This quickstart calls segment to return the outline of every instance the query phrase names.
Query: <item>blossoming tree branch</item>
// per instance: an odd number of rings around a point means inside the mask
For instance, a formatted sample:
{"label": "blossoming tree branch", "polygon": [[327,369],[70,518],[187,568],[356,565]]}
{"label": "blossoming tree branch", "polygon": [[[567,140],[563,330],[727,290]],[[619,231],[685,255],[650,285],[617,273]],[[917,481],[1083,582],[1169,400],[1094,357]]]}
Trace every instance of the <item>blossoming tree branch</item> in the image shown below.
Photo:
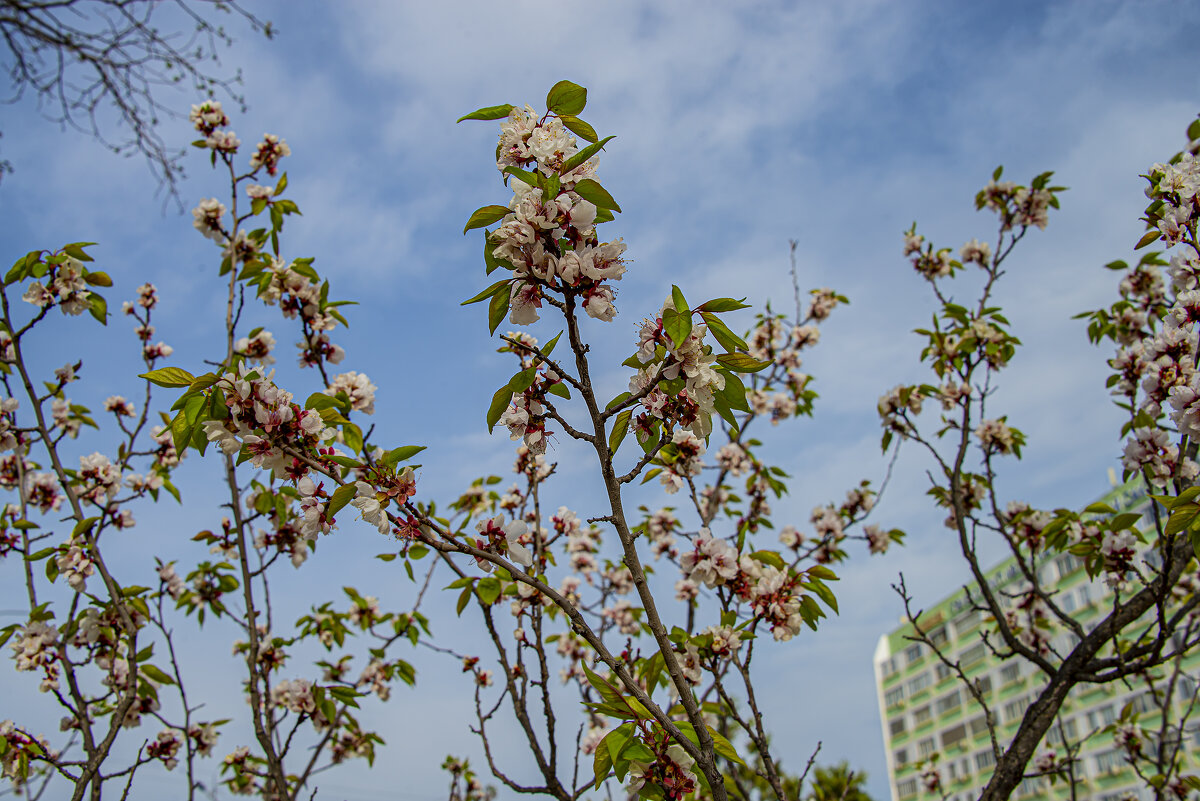
{"label": "blossoming tree branch", "polygon": [[[508,790],[574,801],[605,786],[654,799],[794,797],[814,760],[778,752],[768,736],[775,711],[759,701],[752,662],[756,649],[799,647],[838,601],[829,585],[851,539],[881,555],[904,534],[866,522],[878,497],[867,480],[813,511],[807,527],[776,523],[770,505],[788,491],[786,470],[759,456],[773,427],[812,413],[817,396],[801,361],[844,296],[817,288],[791,317],[766,310],[740,335],[725,320],[749,304],[729,296],[690,303],[683,288],[664,284],[662,306],[646,311],[626,361],[629,389],[611,398],[598,394],[584,317],[607,324],[618,316],[616,284],[628,269],[623,240],[604,234],[622,210],[596,172],[607,143],[583,118],[587,90],[563,80],[547,94],[544,111],[506,104],[478,109],[459,120],[500,121],[495,163],[508,196],[469,215],[463,233],[482,230],[484,270],[492,282],[462,304],[480,304],[513,374],[479,410],[515,442],[514,484],[486,475],[441,503],[417,491],[419,445],[377,442],[365,418],[388,405],[363,371],[335,372],[349,356],[335,341],[345,307],[309,258],[285,256],[284,228],[299,212],[280,166],[291,150],[280,136],[267,135],[246,155],[219,102],[192,107],[197,146],[228,181],[228,197],[203,199],[193,212],[195,228],[219,248],[213,271],[224,300],[224,334],[202,370],[163,363],[174,351],[154,338],[158,290],[147,283],[124,308],[145,365],[136,402],[114,395],[104,405],[108,451],[74,455],[75,437],[98,419],[66,394],[88,371],[77,361],[47,373],[24,355],[31,336],[50,336],[56,313],[108,321],[108,274],[91,268],[87,242],[26,254],[3,279],[1,484],[14,495],[0,519],[0,553],[21,575],[28,601],[28,621],[3,629],[17,671],[31,673],[62,718],[60,737],[46,738],[32,721],[0,723],[0,762],[13,785],[32,795],[68,787],[75,800],[128,790],[144,770],[172,771],[188,800],[208,791],[201,775],[226,730],[250,737],[227,747],[218,769],[227,791],[276,799],[311,798],[324,771],[351,758],[373,762],[384,740],[358,722],[362,704],[389,702],[395,685],[419,680],[400,648],[425,648],[461,665],[488,773]],[[1153,675],[1196,644],[1194,446],[1187,440],[1196,345],[1187,278],[1170,304],[1142,261],[1121,304],[1094,317],[1093,334],[1143,349],[1117,358],[1133,385],[1154,369],[1156,401],[1132,413],[1126,466],[1159,488],[1160,529],[1148,533],[1114,510],[1042,513],[1017,505],[1000,512],[994,468],[1000,456],[1018,456],[1025,437],[1002,417],[984,416],[993,376],[1013,358],[1018,343],[989,297],[1015,244],[1058,203],[1047,173],[1025,187],[999,182],[999,171],[977,201],[1001,217],[996,246],[970,241],[957,261],[909,231],[905,249],[944,307],[925,350],[939,383],[900,387],[880,399],[885,451],[907,441],[925,447],[940,472],[932,490],[981,589],[976,604],[994,619],[997,655],[1031,661],[1051,680],[1008,747],[993,738],[999,765],[984,797],[1006,798],[1028,770],[1073,781],[1071,753],[1033,758],[1065,689],[1079,682]],[[139,505],[181,498],[173,473],[185,455],[220,462],[227,513],[194,535],[214,558],[185,565],[157,560],[142,575],[117,575],[107,557]],[[391,611],[357,587],[305,610],[284,609],[269,588],[281,571],[306,570],[321,539],[361,523],[378,530],[386,561],[412,581],[408,603]],[[244,664],[242,720],[208,718],[177,652],[181,628],[230,637]],[[1121,591],[1105,624],[1085,632],[1034,579],[1039,563],[1068,549]],[[1147,212],[1156,232],[1192,249],[1181,264],[1197,264],[1190,154],[1151,173],[1162,199]],[[975,553],[976,529],[1007,538],[1033,585],[1015,604],[989,591]],[[306,396],[275,381],[276,335],[242,323],[252,306],[278,309],[314,382]],[[587,454],[598,509],[576,510],[552,501],[557,450]],[[987,276],[979,304],[954,304],[939,283],[971,263]],[[466,761],[448,757],[452,797],[482,799],[493,794]],[[456,651],[437,632],[451,626],[478,627],[479,654]],[[498,731],[521,737],[528,762],[505,765],[493,745]],[[945,416],[932,440],[914,422],[925,398],[941,402]],[[675,505],[633,507],[632,489],[656,480]],[[427,598],[442,587],[456,596],[457,619],[430,618]],[[1151,786],[1174,788],[1195,780],[1160,765]],[[1077,634],[1075,650],[1061,654],[1049,643],[1054,625]],[[546,341],[520,329],[543,318],[560,331]],[[1175,429],[1167,428],[1162,403],[1173,404]],[[943,787],[932,759],[926,786]],[[910,609],[916,638],[929,638]]]}

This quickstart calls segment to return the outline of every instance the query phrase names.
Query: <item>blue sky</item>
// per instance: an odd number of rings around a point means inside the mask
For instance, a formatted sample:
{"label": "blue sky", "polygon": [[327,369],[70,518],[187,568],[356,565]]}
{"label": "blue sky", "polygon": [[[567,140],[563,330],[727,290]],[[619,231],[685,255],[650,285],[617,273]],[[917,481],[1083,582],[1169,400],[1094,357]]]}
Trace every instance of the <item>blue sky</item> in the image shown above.
{"label": "blue sky", "polygon": [[[600,178],[625,209],[607,233],[624,237],[632,263],[619,289],[617,320],[591,326],[601,387],[621,392],[638,319],[656,310],[674,282],[692,298],[732,295],[789,307],[788,239],[797,239],[801,287],[831,286],[848,296],[805,363],[822,395],[815,419],[780,427],[766,455],[793,474],[791,497],[776,505],[777,522],[805,525],[811,507],[839,498],[862,478],[882,477],[875,399],[897,383],[924,380],[914,334],[935,309],[927,291],[901,255],[901,233],[912,223],[938,246],[994,237],[992,220],[973,211],[973,197],[998,163],[1018,182],[1049,168],[1069,190],[1046,232],[1033,232],[1014,254],[999,297],[1025,346],[992,405],[1030,436],[1025,459],[1002,476],[1002,493],[1043,506],[1080,506],[1105,490],[1119,451],[1118,413],[1105,396],[1106,352],[1093,349],[1073,314],[1109,303],[1116,283],[1101,264],[1129,256],[1140,232],[1142,171],[1178,150],[1197,109],[1195,46],[1200,8],[1180,2],[949,3],[880,1],[837,3],[453,3],[253,4],[281,33],[272,43],[243,31],[223,66],[242,69],[250,110],[231,125],[248,146],[266,130],[285,137],[294,153],[284,164],[303,217],[289,219],[283,241],[290,256],[313,256],[337,296],[360,301],[338,341],[348,349],[344,368],[365,371],[380,388],[375,421],[383,443],[428,445],[418,487],[425,497],[447,500],[478,474],[510,475],[511,445],[501,433],[488,438],[483,421],[490,394],[512,371],[487,335],[480,307],[457,306],[485,284],[477,236],[461,236],[462,222],[475,207],[508,200],[491,163],[495,124],[453,122],[467,110],[502,102],[540,104],[552,83],[566,77],[590,89],[585,118],[612,141],[601,160]],[[113,276],[112,306],[147,279],[160,287],[159,336],[177,348],[174,363],[192,367],[216,351],[215,250],[191,228],[191,216],[167,212],[143,163],[114,157],[86,138],[41,120],[29,99],[4,108],[0,154],[17,168],[0,186],[0,236],[10,260],[30,249],[90,239],[99,265]],[[873,561],[856,554],[839,586],[842,614],[816,633],[761,653],[763,695],[782,698],[768,720],[787,766],[799,768],[820,738],[823,762],[845,758],[870,774],[873,795],[888,795],[870,658],[878,636],[895,626],[901,607],[888,586],[902,570],[924,604],[947,595],[966,577],[925,491],[927,462],[914,451],[903,456],[877,519],[910,531],[908,548]],[[398,691],[377,719],[391,748],[373,773],[330,773],[330,796],[372,799],[399,785],[414,799],[441,795],[443,778],[428,766],[449,752],[476,754],[465,716],[466,680],[418,653],[419,692]],[[370,556],[383,548],[367,526],[346,525],[280,592],[298,604],[337,596],[345,583],[402,605],[408,583]],[[44,343],[48,371],[77,350],[85,356],[84,403],[131,390],[132,338],[119,317],[101,339],[87,320],[67,320],[58,339]],[[143,570],[147,549],[168,558],[196,558],[170,516],[146,511],[121,560]],[[601,503],[585,464],[559,442],[562,498],[584,515]],[[190,511],[212,518],[214,465],[192,459]],[[181,188],[188,208],[223,189],[197,155]],[[222,647],[198,681],[214,687],[237,670]],[[291,335],[275,315],[262,313],[288,363]],[[312,378],[284,365],[280,377],[307,394]],[[168,120],[164,130],[181,145],[191,139],[186,123]],[[515,749],[505,756],[516,774],[529,773]],[[530,329],[544,340],[559,330],[545,321]],[[182,112],[199,99],[181,92],[173,100]]]}

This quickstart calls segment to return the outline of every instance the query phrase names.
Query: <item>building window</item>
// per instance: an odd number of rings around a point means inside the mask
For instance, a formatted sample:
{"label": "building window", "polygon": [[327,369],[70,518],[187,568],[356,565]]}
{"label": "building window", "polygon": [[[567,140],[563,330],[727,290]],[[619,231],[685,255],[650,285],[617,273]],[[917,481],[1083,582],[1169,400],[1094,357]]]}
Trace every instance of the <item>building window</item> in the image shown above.
{"label": "building window", "polygon": [[936,704],[938,716],[946,714],[958,708],[961,704],[961,696],[960,691],[956,690],[951,693],[939,699]]}
{"label": "building window", "polygon": [[946,629],[942,626],[932,631],[928,635],[929,641],[936,647],[945,644],[948,640]]}
{"label": "building window", "polygon": [[985,695],[991,692],[992,686],[992,679],[990,675],[985,675],[980,677],[976,681],[976,686],[979,692]]}
{"label": "building window", "polygon": [[961,654],[960,660],[962,665],[966,666],[983,659],[986,655],[986,650],[983,643],[976,643]]}
{"label": "building window", "polygon": [[914,725],[919,726],[927,722],[931,719],[931,712],[930,707],[926,705],[914,711]]}
{"label": "building window", "polygon": [[1091,602],[1090,585],[1085,584],[1078,588],[1078,598],[1080,606],[1088,606]]}
{"label": "building window", "polygon": [[1121,767],[1124,763],[1122,750],[1113,749],[1094,756],[1097,772],[1104,773]]}
{"label": "building window", "polygon": [[943,748],[949,748],[957,744],[966,738],[966,726],[963,724],[959,724],[941,734]]}
{"label": "building window", "polygon": [[972,735],[978,735],[988,730],[986,716],[982,715],[977,717],[970,722],[970,726]]}
{"label": "building window", "polygon": [[952,675],[952,669],[942,662],[938,662],[935,666],[935,671],[937,679],[939,682],[947,678]]}
{"label": "building window", "polygon": [[894,737],[904,733],[906,729],[906,722],[904,717],[900,717],[890,721],[889,726],[891,734]]}
{"label": "building window", "polygon": [[899,749],[894,752],[894,759],[896,767],[900,767],[908,763],[907,749]]}
{"label": "building window", "polygon": [[1096,729],[1105,727],[1114,723],[1116,718],[1112,704],[1088,711],[1087,716],[1088,724],[1089,728]]}
{"label": "building window", "polygon": [[904,697],[904,688],[902,684],[889,690],[885,694],[885,706],[891,707],[901,702]]}
{"label": "building window", "polygon": [[918,745],[918,752],[919,758],[924,759],[931,755],[935,751],[936,747],[935,741],[931,736],[921,741]]}
{"label": "building window", "polygon": [[880,666],[882,677],[886,678],[896,673],[897,667],[895,656],[882,662]]}
{"label": "building window", "polygon": [[897,788],[898,796],[902,798],[909,797],[915,795],[917,791],[917,778],[909,778],[898,783]]}
{"label": "building window", "polygon": [[1064,612],[1069,613],[1074,612],[1076,608],[1076,600],[1074,592],[1067,592],[1058,601],[1059,606]]}
{"label": "building window", "polygon": [[1069,741],[1074,742],[1077,733],[1075,719],[1070,719],[1061,725],[1055,724],[1049,731],[1047,735],[1047,742],[1052,745],[1057,745],[1063,742],[1064,736]]}
{"label": "building window", "polygon": [[1004,717],[1006,723],[1010,723],[1021,718],[1029,704],[1029,700],[1026,696],[1014,700],[1006,704],[1004,708]]}
{"label": "building window", "polygon": [[928,671],[921,673],[913,678],[908,683],[908,691],[910,698],[919,692],[932,684],[932,679]]}
{"label": "building window", "polygon": [[995,758],[992,750],[986,750],[976,753],[974,758],[977,771],[985,771],[995,764]]}
{"label": "building window", "polygon": [[1021,667],[1019,661],[1003,666],[1000,672],[1000,682],[1002,686],[1017,680],[1019,678]]}
{"label": "building window", "polygon": [[915,643],[906,649],[905,654],[907,662],[910,665],[918,661],[922,658],[922,647],[920,643]]}

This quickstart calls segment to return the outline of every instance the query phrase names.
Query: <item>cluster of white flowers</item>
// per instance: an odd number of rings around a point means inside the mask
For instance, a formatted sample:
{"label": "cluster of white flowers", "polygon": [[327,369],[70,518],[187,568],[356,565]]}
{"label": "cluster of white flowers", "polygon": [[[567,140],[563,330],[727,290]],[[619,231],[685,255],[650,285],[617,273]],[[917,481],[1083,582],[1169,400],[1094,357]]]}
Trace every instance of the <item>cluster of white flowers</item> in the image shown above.
{"label": "cluster of white flowers", "polygon": [[273,706],[280,707],[299,714],[313,714],[316,710],[316,704],[311,681],[304,679],[280,680],[271,688],[270,701]]}
{"label": "cluster of white flowers", "polygon": [[48,285],[44,286],[36,281],[30,284],[22,299],[41,309],[57,303],[64,314],[78,315],[90,308],[90,296],[84,276],[85,268],[79,260],[68,256],[59,264],[51,265]]}
{"label": "cluster of white flowers", "polygon": [[27,624],[14,639],[10,646],[14,653],[15,669],[19,671],[33,671],[40,670],[44,673],[39,689],[43,692],[58,689],[58,629],[42,621],[35,621]]}
{"label": "cluster of white flowers", "polygon": [[1005,622],[1016,635],[1018,640],[1027,647],[1042,655],[1050,654],[1051,624],[1051,613],[1048,606],[1036,592],[1027,592],[1017,597],[1012,608],[1005,611]]}
{"label": "cluster of white flowers", "polygon": [[660,481],[667,493],[673,494],[683,487],[688,478],[699,475],[703,467],[702,457],[705,452],[705,441],[688,430],[675,430],[671,442],[676,447],[678,456],[673,462],[664,466],[660,475]]}
{"label": "cluster of white flowers", "polygon": [[[334,437],[336,432],[326,426],[317,410],[306,410],[293,403],[291,394],[274,384],[274,372],[264,376],[244,363],[238,365],[237,371],[224,374],[220,380],[225,390],[225,403],[231,414],[230,418],[209,420],[204,423],[206,437],[228,455],[235,455],[245,446],[254,466],[281,473],[290,463],[290,457],[273,442],[273,438],[286,441],[307,440],[318,444]],[[254,434],[260,429],[264,435]]]}
{"label": "cluster of white flowers", "polygon": [[11,719],[0,721],[0,740],[4,745],[0,750],[0,768],[4,777],[13,780],[19,788],[19,781],[24,779],[22,771],[28,768],[30,756],[40,757],[45,754],[56,756],[57,752],[50,748],[48,741],[40,736],[36,738],[17,728]]}
{"label": "cluster of white flowers", "polygon": [[991,262],[991,249],[989,244],[980,242],[976,239],[972,239],[962,247],[960,254],[960,261],[964,264],[975,263],[984,268],[989,267]]}
{"label": "cluster of white flowers", "polygon": [[81,456],[78,477],[85,487],[82,496],[96,503],[100,503],[102,497],[112,501],[121,486],[122,475],[118,466],[113,464],[106,456],[97,451],[88,456]]}
{"label": "cluster of white flowers", "polygon": [[739,566],[745,582],[749,587],[749,600],[757,616],[769,625],[776,641],[786,641],[799,634],[804,622],[800,614],[801,600],[796,591],[797,580],[786,567],[782,569],[759,561],[748,556],[742,556]]}
{"label": "cluster of white flowers", "polygon": [[1008,454],[1013,452],[1015,446],[1019,444],[1014,440],[1014,430],[1001,420],[995,419],[988,419],[982,421],[974,432],[984,450],[1001,454]]}
{"label": "cluster of white flowers", "polygon": [[905,413],[915,415],[920,414],[923,404],[923,397],[915,387],[907,387],[903,385],[898,385],[880,398],[877,404],[877,410],[886,428],[906,436],[912,431],[911,423],[904,419]]}
{"label": "cluster of white flowers", "polygon": [[545,176],[558,176],[558,193],[552,197],[544,196],[543,187],[530,185],[513,174],[508,179],[514,195],[508,206],[511,210],[492,235],[493,256],[511,265],[515,274],[510,290],[510,319],[514,324],[527,325],[539,319],[543,288],[573,288],[581,294],[587,315],[608,322],[615,316],[614,291],[603,282],[620,279],[626,268],[621,257],[626,247],[620,239],[605,243],[597,241],[594,226],[598,208],[573,190],[579,181],[595,179],[595,160],[590,160],[565,173],[559,173],[565,162],[578,151],[577,142],[556,115],[540,120],[530,106],[523,109],[514,108],[501,126],[497,165],[501,171],[509,167],[532,167]]}
{"label": "cluster of white flowers", "polygon": [[1178,447],[1170,441],[1169,435],[1164,429],[1140,427],[1134,430],[1132,437],[1127,440],[1122,459],[1122,463],[1126,470],[1142,473],[1152,486],[1163,487],[1173,478],[1179,478],[1189,485],[1200,473],[1200,468],[1195,461],[1185,456],[1180,460]]}
{"label": "cluster of white flowers", "polygon": [[[476,542],[477,547],[483,550],[504,555],[511,561],[525,567],[533,565],[533,553],[523,544],[529,532],[529,527],[523,520],[515,519],[505,525],[502,515],[489,519],[484,519],[477,524],[476,529],[480,536]],[[485,559],[477,558],[477,562],[483,571],[490,572],[494,567],[493,563]]]}
{"label": "cluster of white flowers", "polygon": [[325,394],[333,396],[340,392],[345,392],[350,400],[352,409],[369,415],[374,413],[374,407],[375,393],[378,388],[370,380],[367,375],[353,371],[334,376],[332,384],[324,390]]}
{"label": "cluster of white flowers", "polygon": [[240,338],[235,342],[234,349],[235,353],[242,356],[252,362],[265,366],[273,364],[275,360],[271,354],[276,344],[276,340],[270,331],[258,330],[253,336]]}
{"label": "cluster of white flowers", "polygon": [[646,533],[652,544],[651,548],[655,561],[665,554],[672,558],[677,555],[674,548],[676,540],[672,533],[679,528],[680,523],[669,508],[663,507],[646,518]]}
{"label": "cluster of white flowers", "polygon": [[19,406],[19,400],[15,398],[7,398],[0,402],[0,452],[13,451],[18,450],[19,442],[17,434],[13,429],[15,421],[15,412]]}
{"label": "cluster of white flowers", "polygon": [[132,403],[122,396],[116,395],[108,397],[104,404],[105,411],[110,412],[118,416],[125,416],[132,417],[137,413]]}
{"label": "cluster of white flowers", "polygon": [[738,555],[736,549],[725,540],[713,536],[708,528],[702,528],[695,539],[693,551],[683,554],[680,559],[680,566],[686,578],[711,588],[730,580],[738,575]]}
{"label": "cluster of white flowers", "polygon": [[194,227],[205,237],[215,242],[223,244],[227,236],[222,227],[222,221],[227,210],[223,203],[214,198],[208,198],[203,200],[193,209]]}
{"label": "cluster of white flowers", "polygon": [[261,167],[265,167],[269,175],[276,175],[279,159],[291,155],[290,148],[285,141],[274,134],[264,134],[263,140],[257,146],[255,151],[250,160],[251,169],[256,170]]}
{"label": "cluster of white flowers", "polygon": [[67,549],[56,557],[56,564],[59,574],[65,577],[72,588],[77,592],[84,592],[86,588],[86,581],[94,572],[94,562],[78,544],[70,544]]}
{"label": "cluster of white flowers", "polygon": [[184,731],[172,728],[166,728],[159,732],[155,740],[147,744],[146,753],[148,758],[161,760],[167,770],[173,770],[178,764],[177,755],[184,742]]}

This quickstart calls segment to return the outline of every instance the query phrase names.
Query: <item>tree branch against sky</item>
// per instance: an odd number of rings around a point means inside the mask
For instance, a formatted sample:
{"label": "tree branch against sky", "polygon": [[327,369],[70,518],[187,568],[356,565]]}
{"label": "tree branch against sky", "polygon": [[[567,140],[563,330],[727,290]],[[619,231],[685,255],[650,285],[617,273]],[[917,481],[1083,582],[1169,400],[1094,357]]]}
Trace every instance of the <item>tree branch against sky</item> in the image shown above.
{"label": "tree branch against sky", "polygon": [[[221,46],[233,43],[221,15],[271,39],[273,27],[231,0],[0,0],[0,38],[4,44],[0,62],[8,73],[10,91],[4,102],[15,103],[30,93],[36,96],[38,110],[49,120],[96,138],[115,153],[141,156],[170,196],[177,197],[177,185],[184,172],[179,163],[183,150],[167,144],[158,131],[162,116],[181,116],[181,97],[206,97],[216,92],[226,94],[244,108],[240,70],[226,78],[213,72]],[[168,102],[162,90],[182,87]],[[0,163],[0,175],[15,168],[7,161]]]}

